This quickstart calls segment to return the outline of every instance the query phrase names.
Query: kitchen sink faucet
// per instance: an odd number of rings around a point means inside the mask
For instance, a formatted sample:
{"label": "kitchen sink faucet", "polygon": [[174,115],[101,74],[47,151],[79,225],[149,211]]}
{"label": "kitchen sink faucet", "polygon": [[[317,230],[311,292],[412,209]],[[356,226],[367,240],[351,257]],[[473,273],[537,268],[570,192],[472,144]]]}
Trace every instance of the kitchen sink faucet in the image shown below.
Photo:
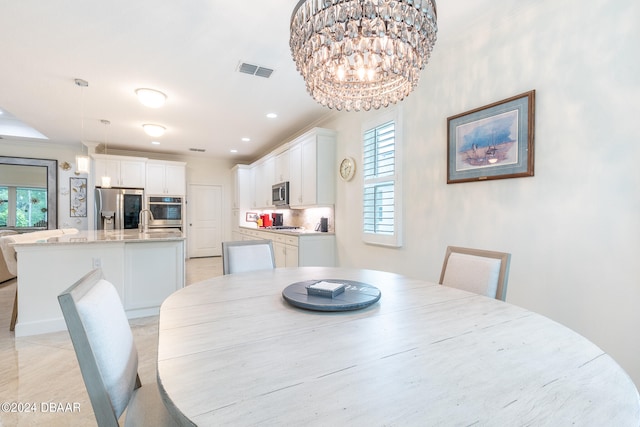
{"label": "kitchen sink faucet", "polygon": [[[139,216],[139,222],[138,226],[139,230],[140,233],[149,231],[148,230],[149,222],[155,219],[152,213],[149,209],[144,209],[140,211]],[[143,220],[143,215],[146,211],[148,214],[146,224]]]}

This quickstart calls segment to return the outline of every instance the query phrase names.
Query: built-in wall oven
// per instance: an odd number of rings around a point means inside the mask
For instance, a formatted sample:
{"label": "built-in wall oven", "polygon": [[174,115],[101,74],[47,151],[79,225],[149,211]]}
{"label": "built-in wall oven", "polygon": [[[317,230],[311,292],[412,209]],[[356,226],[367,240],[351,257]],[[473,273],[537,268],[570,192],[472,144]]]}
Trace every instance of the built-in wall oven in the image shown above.
{"label": "built-in wall oven", "polygon": [[178,228],[182,229],[183,225],[184,205],[184,201],[183,197],[171,196],[147,196],[147,207],[151,212],[154,218],[149,223],[149,227],[154,228]]}

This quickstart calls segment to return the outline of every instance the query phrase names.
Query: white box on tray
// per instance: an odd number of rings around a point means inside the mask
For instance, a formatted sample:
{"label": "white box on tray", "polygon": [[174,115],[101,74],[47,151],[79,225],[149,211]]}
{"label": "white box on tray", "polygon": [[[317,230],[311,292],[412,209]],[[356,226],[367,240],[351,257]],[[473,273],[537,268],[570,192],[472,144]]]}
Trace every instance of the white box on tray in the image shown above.
{"label": "white box on tray", "polygon": [[344,292],[346,287],[345,283],[340,283],[324,281],[320,281],[308,286],[307,287],[307,294],[332,298]]}

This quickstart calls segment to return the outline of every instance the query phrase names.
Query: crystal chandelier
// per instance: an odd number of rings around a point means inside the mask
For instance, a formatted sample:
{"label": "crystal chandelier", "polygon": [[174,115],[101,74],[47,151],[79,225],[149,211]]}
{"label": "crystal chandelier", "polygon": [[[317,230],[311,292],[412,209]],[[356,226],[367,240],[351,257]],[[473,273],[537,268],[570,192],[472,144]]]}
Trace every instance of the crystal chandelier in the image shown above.
{"label": "crystal chandelier", "polygon": [[401,101],[417,86],[421,70],[425,68],[437,37],[437,16],[435,0],[300,0],[293,12],[291,19],[290,47],[297,68],[305,80],[307,89],[314,99],[324,106],[338,110],[354,111],[376,109]]}

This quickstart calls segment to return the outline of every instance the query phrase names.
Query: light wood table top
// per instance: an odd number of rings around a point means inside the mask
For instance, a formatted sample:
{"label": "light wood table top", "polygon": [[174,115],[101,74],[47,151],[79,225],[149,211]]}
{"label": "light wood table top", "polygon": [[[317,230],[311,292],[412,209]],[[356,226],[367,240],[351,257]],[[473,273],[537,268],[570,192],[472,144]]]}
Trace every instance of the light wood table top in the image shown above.
{"label": "light wood table top", "polygon": [[[640,425],[640,399],[634,383],[612,358],[579,334],[544,317],[511,304],[395,274],[367,270],[315,267],[306,267],[222,276],[194,284],[174,293],[162,304],[159,323],[158,378],[161,393],[170,411],[185,425],[332,425],[367,426],[398,425],[610,425],[621,426]],[[293,307],[283,300],[282,290],[292,283],[312,279],[344,279],[364,282],[380,288],[382,295],[379,302],[362,310],[343,312],[316,312]]]}

